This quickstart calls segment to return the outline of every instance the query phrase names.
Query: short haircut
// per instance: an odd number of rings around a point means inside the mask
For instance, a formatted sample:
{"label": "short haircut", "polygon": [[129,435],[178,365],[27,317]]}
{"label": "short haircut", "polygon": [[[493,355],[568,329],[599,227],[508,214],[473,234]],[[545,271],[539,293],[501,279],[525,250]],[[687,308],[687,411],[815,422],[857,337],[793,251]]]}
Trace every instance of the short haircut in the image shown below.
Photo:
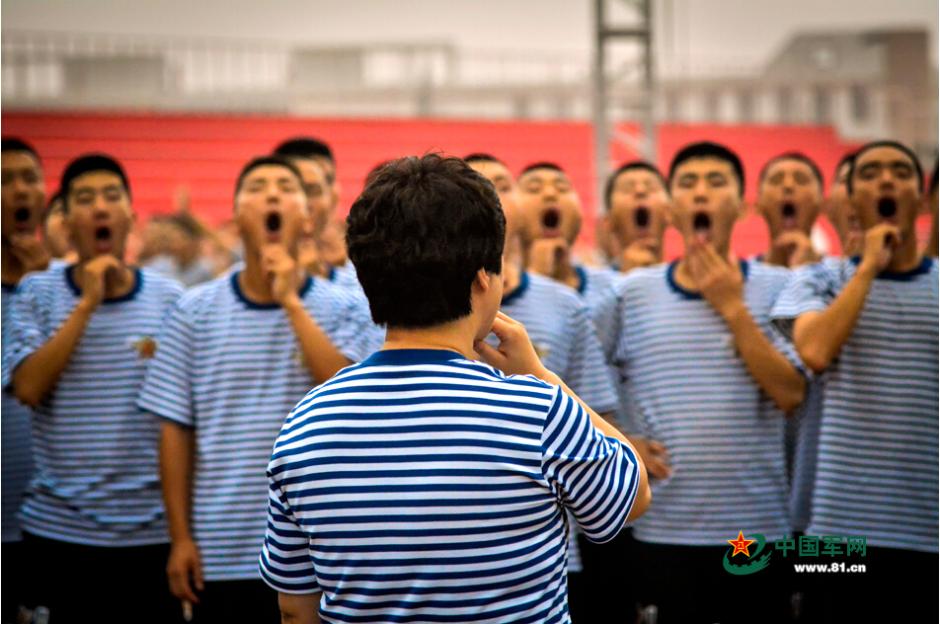
{"label": "short haircut", "polygon": [[847,180],[847,193],[851,195],[853,191],[852,179],[854,175],[855,169],[860,157],[869,150],[884,147],[895,149],[905,154],[913,162],[917,176],[917,186],[919,191],[923,189],[923,181],[924,179],[923,170],[919,159],[911,149],[902,143],[892,140],[877,140],[865,144],[855,152]]}
{"label": "short haircut", "polygon": [[810,157],[799,151],[788,151],[772,158],[765,163],[760,172],[758,180],[758,185],[762,184],[770,167],[775,164],[782,161],[794,161],[803,163],[809,167],[818,184],[821,192],[824,187],[824,183],[822,174],[817,164]]}
{"label": "short haircut", "polygon": [[471,313],[471,287],[480,268],[495,274],[501,273],[505,226],[505,218],[493,186],[461,159],[428,154],[397,159],[384,166],[370,181],[352,206],[348,217],[346,238],[350,258],[369,303],[374,323],[401,328],[427,328],[453,321]]}
{"label": "short haircut", "polygon": [[37,162],[41,162],[38,152],[28,143],[25,141],[16,137],[3,137],[0,141],[0,152],[17,151],[27,152],[35,158]]}
{"label": "short haircut", "polygon": [[938,186],[938,163],[939,162],[935,161],[932,171],[928,186],[927,194],[931,195],[937,192]]}
{"label": "short haircut", "polygon": [[106,154],[100,153],[92,153],[82,155],[71,161],[62,174],[60,185],[60,192],[63,198],[63,206],[67,213],[69,206],[68,198],[71,191],[71,186],[75,179],[85,174],[93,172],[107,172],[115,174],[119,177],[129,199],[131,198],[131,191],[128,179],[124,170],[116,159]]}
{"label": "short haircut", "polygon": [[530,172],[539,169],[547,169],[556,171],[561,173],[567,175],[564,169],[556,163],[547,161],[541,161],[526,165],[519,174],[520,178]]}
{"label": "short haircut", "polygon": [[302,189],[304,189],[303,178],[297,167],[292,163],[288,157],[277,155],[264,156],[256,157],[249,161],[242,169],[238,176],[235,187],[235,194],[237,195],[241,188],[243,181],[253,170],[263,166],[275,166],[282,167],[290,171],[297,179]]}
{"label": "short haircut", "polygon": [[742,163],[738,155],[730,149],[720,144],[708,141],[703,141],[686,145],[674,156],[670,165],[668,180],[671,189],[677,167],[690,160],[707,159],[715,159],[726,162],[730,165],[739,184],[739,195],[743,196],[745,189],[745,175]]}
{"label": "short haircut", "polygon": [[319,158],[326,158],[330,162],[335,164],[333,152],[327,143],[321,140],[307,136],[291,138],[283,142],[275,148],[274,153],[276,155],[287,157],[312,159]]}
{"label": "short haircut", "polygon": [[632,170],[644,170],[653,173],[660,181],[665,191],[669,194],[669,188],[661,172],[653,165],[647,161],[639,160],[635,160],[624,163],[609,175],[605,184],[604,195],[604,201],[605,209],[609,211],[611,206],[612,195],[616,181],[620,175]]}
{"label": "short haircut", "polygon": [[844,155],[840,159],[836,166],[834,170],[834,176],[837,180],[839,171],[843,166],[848,165],[851,167],[855,157],[855,152],[849,152]]}
{"label": "short haircut", "polygon": [[476,162],[486,162],[495,163],[506,166],[504,162],[491,154],[483,152],[477,152],[466,155],[463,160],[469,164]]}

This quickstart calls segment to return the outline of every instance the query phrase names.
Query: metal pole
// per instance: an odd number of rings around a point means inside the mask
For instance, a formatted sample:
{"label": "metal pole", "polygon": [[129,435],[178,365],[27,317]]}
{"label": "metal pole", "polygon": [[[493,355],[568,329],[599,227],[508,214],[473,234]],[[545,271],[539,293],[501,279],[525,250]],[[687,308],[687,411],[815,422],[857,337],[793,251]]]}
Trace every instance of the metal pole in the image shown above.
{"label": "metal pole", "polygon": [[593,81],[593,115],[595,168],[595,210],[599,217],[604,214],[603,199],[604,182],[608,173],[609,165],[609,132],[607,112],[607,89],[605,73],[605,0],[594,0],[594,60],[592,77]]}
{"label": "metal pole", "polygon": [[647,160],[655,165],[657,164],[657,147],[655,117],[655,106],[656,94],[654,72],[653,27],[652,5],[651,0],[643,0],[642,10],[647,34],[644,40],[644,91],[645,101],[643,106],[644,150],[644,156]]}

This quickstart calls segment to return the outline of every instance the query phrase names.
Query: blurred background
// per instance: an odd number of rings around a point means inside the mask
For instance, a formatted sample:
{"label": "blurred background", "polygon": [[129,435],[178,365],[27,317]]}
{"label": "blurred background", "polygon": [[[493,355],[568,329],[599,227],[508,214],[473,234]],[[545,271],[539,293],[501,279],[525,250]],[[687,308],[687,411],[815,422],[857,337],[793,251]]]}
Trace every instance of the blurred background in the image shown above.
{"label": "blurred background", "polygon": [[[682,143],[705,138],[725,143],[741,153],[748,175],[747,199],[754,199],[756,175],[765,160],[786,150],[801,150],[819,162],[828,184],[840,156],[867,139],[896,138],[915,148],[928,170],[936,158],[938,130],[937,1],[929,0],[476,0],[472,2],[360,0],[2,0],[2,133],[32,142],[43,157],[50,194],[66,162],[84,151],[107,151],[126,163],[140,220],[177,211],[181,196],[203,220],[220,227],[230,218],[235,177],[243,162],[293,135],[313,135],[332,144],[342,187],[339,214],[345,214],[372,166],[392,157],[438,150],[461,156],[477,151],[493,152],[515,171],[536,160],[556,161],[568,170],[584,202],[586,217],[580,247],[592,248],[599,184],[620,161],[643,156],[664,167]],[[735,231],[735,250],[742,256],[765,250],[765,226],[751,215]],[[820,225],[822,245],[838,253],[838,242],[827,222]],[[669,238],[666,255],[676,254],[676,240]]]}

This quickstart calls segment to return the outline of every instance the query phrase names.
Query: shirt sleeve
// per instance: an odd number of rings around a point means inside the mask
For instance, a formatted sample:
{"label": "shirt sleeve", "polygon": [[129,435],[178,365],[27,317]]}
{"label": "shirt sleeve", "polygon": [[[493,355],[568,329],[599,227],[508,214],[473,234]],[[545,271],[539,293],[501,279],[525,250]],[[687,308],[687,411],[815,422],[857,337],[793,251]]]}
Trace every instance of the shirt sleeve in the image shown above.
{"label": "shirt sleeve", "polygon": [[542,472],[553,491],[563,505],[568,508],[587,538],[595,542],[609,541],[621,530],[635,501],[639,483],[638,462],[632,450],[617,440],[604,435],[591,424],[589,415],[579,403],[557,387],[542,436]]}
{"label": "shirt sleeve", "polygon": [[267,528],[259,560],[260,574],[265,583],[279,592],[291,594],[309,594],[321,591],[308,547],[308,537],[301,528],[291,509],[285,496],[269,472],[269,496]]}
{"label": "shirt sleeve", "polygon": [[823,262],[798,268],[792,272],[786,284],[777,298],[771,310],[771,319],[780,326],[786,328],[786,321],[790,321],[807,312],[825,310],[838,293],[835,276]]}
{"label": "shirt sleeve", "polygon": [[[336,348],[351,362],[360,362],[382,347],[385,336],[385,330],[373,323],[367,300],[360,290],[330,286],[335,298],[336,309],[329,315],[323,315],[326,322],[321,325]],[[321,322],[319,317],[316,322]]]}
{"label": "shirt sleeve", "polygon": [[178,304],[172,310],[158,339],[156,353],[148,367],[138,400],[138,405],[141,409],[189,427],[196,426],[191,383],[193,362],[194,334],[188,311]]}
{"label": "shirt sleeve", "polygon": [[569,331],[570,347],[567,370],[557,372],[576,395],[598,413],[615,413],[618,409],[619,403],[610,369],[605,359],[601,345],[586,307],[582,306],[575,309],[570,317]]}
{"label": "shirt sleeve", "polygon": [[6,390],[10,389],[14,371],[26,359],[48,341],[51,335],[45,321],[46,313],[38,304],[37,280],[27,278],[18,286],[16,296],[11,305],[11,310],[5,319],[7,323],[2,332],[2,387]]}

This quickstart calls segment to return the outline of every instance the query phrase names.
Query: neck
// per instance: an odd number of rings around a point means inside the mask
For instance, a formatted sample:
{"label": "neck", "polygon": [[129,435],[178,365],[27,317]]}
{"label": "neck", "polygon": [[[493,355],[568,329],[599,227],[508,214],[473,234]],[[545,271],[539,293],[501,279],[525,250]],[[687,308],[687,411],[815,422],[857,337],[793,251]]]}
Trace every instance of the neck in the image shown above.
{"label": "neck", "polygon": [[428,349],[456,351],[472,361],[478,358],[473,347],[475,333],[472,327],[472,315],[455,321],[434,327],[418,329],[398,328],[388,328],[382,350],[401,349]]}
{"label": "neck", "polygon": [[238,276],[239,284],[244,295],[250,300],[256,303],[274,303],[274,298],[271,289],[271,285],[261,265],[260,255],[246,250],[245,263],[245,267]]}
{"label": "neck", "polygon": [[508,255],[504,255],[503,260],[503,271],[502,271],[504,282],[504,296],[509,294],[515,290],[519,285],[521,281],[521,261],[511,259]]}
{"label": "neck", "polygon": [[0,274],[2,274],[2,282],[8,284],[17,284],[23,276],[25,272],[25,268],[22,263],[15,255],[9,245],[3,244],[0,256],[0,262],[2,262],[2,268],[0,268]]}
{"label": "neck", "polygon": [[912,233],[905,237],[903,243],[896,249],[886,270],[900,273],[912,270],[920,264],[922,257],[918,250],[915,236]]}

